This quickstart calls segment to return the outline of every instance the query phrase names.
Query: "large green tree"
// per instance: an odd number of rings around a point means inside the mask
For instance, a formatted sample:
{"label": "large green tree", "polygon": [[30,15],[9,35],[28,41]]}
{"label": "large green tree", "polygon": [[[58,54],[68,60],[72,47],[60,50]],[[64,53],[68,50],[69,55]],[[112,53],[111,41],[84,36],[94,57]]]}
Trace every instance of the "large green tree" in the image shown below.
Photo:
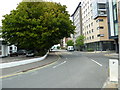
{"label": "large green tree", "polygon": [[20,48],[22,48],[30,50],[30,49],[35,50],[43,54],[52,46],[55,44],[59,43],[60,40],[65,37],[70,37],[68,36],[72,33],[74,33],[75,26],[72,25],[72,21],[69,18],[70,16],[66,10],[66,6],[59,3],[47,2],[22,2],[17,6],[16,10],[12,10],[10,14],[7,14],[5,15],[3,20],[2,21],[2,36],[5,40],[11,44],[15,44],[16,45]]}

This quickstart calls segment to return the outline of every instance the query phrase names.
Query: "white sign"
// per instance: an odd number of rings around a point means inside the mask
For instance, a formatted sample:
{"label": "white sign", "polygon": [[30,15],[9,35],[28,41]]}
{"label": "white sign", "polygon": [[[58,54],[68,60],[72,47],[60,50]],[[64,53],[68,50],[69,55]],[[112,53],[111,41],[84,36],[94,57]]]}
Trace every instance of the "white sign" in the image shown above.
{"label": "white sign", "polygon": [[116,59],[109,59],[109,73],[110,81],[118,82],[118,60]]}

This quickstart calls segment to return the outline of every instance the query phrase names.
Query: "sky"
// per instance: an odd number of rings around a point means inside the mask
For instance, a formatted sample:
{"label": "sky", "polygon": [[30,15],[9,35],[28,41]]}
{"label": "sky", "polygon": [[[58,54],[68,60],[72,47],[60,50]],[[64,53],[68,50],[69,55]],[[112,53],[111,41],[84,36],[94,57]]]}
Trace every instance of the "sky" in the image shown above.
{"label": "sky", "polygon": [[[0,26],[2,26],[2,21],[1,20],[4,18],[2,16],[6,14],[9,14],[11,10],[15,9],[13,10],[15,10],[17,6],[22,0],[1,0],[0,4]],[[76,8],[80,1],[81,0],[46,0],[49,1],[58,2],[59,4],[59,1],[62,5],[66,5],[67,6],[67,10],[71,16],[73,14]]]}

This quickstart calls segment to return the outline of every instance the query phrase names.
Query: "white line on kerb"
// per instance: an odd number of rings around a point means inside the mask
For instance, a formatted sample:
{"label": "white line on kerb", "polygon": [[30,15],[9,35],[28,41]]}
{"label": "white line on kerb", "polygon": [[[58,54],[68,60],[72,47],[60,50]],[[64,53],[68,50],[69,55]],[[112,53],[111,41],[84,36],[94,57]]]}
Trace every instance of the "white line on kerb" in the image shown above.
{"label": "white line on kerb", "polygon": [[96,61],[92,59],[91,60],[100,66],[102,66],[102,64],[101,64]]}
{"label": "white line on kerb", "polygon": [[54,68],[55,68],[67,62],[65,61],[53,67]]}

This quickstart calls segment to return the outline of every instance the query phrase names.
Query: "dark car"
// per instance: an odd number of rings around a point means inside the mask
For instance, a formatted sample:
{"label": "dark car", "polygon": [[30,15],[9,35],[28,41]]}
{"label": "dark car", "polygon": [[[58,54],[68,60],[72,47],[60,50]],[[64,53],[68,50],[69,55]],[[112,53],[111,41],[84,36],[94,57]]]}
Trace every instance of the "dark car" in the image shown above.
{"label": "dark car", "polygon": [[17,54],[20,55],[26,55],[27,51],[25,50],[18,50]]}
{"label": "dark car", "polygon": [[35,56],[35,52],[32,50],[28,51],[27,50],[26,57],[34,57]]}
{"label": "dark car", "polygon": [[10,57],[17,56],[18,56],[17,52],[13,52],[9,54]]}

